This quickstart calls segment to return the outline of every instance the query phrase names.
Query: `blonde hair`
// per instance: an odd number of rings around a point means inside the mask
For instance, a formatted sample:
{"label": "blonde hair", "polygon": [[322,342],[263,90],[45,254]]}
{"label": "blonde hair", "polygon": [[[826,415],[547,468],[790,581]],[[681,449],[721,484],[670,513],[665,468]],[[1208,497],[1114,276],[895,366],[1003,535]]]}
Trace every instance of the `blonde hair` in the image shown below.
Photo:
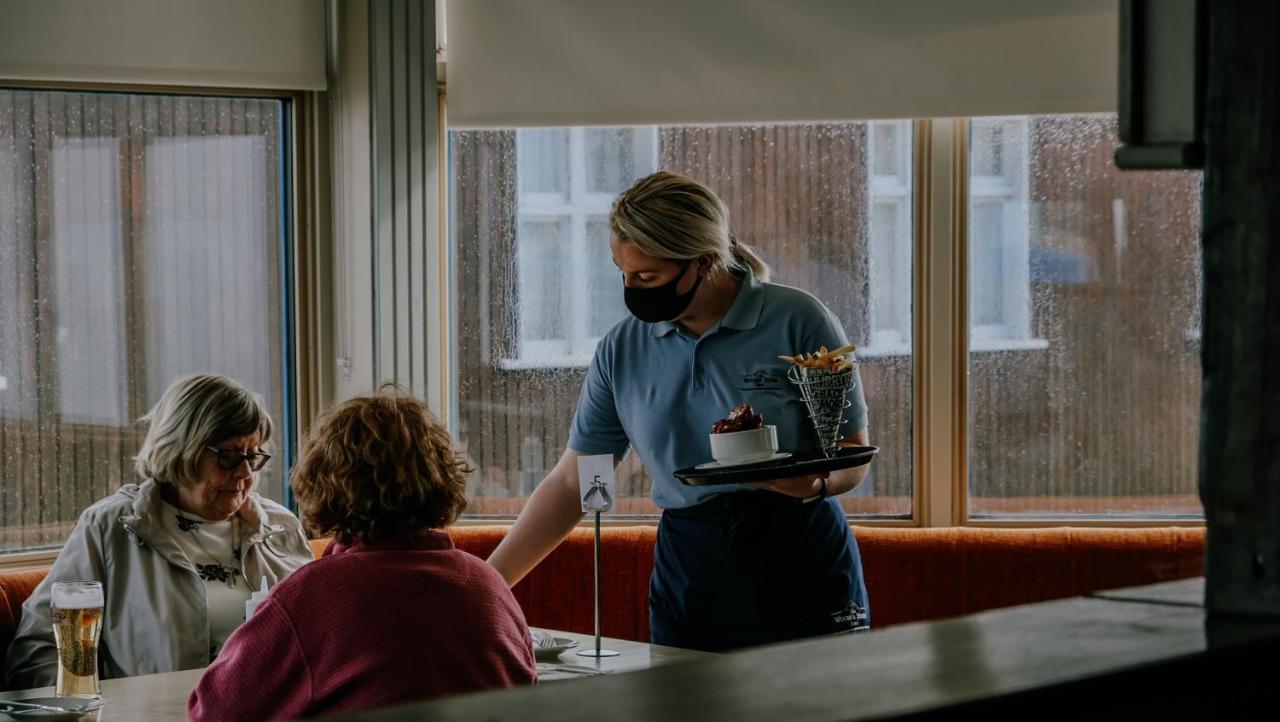
{"label": "blonde hair", "polygon": [[316,533],[347,543],[416,535],[452,524],[466,507],[466,475],[474,470],[454,449],[448,433],[432,416],[426,404],[394,387],[384,387],[375,395],[350,399],[324,412],[311,429],[290,480],[305,519]]}
{"label": "blonde hair", "polygon": [[157,404],[140,421],[149,423],[147,435],[134,461],[137,473],[142,477],[173,484],[189,483],[197,477],[200,458],[207,446],[227,439],[257,433],[261,447],[265,448],[272,435],[273,425],[262,398],[230,378],[214,374],[197,374],[178,379],[165,392]]}
{"label": "blonde hair", "polygon": [[615,199],[610,216],[610,229],[620,241],[633,243],[649,256],[680,261],[711,255],[714,259],[710,276],[732,269],[749,270],[761,281],[768,281],[770,269],[747,245],[737,241],[730,228],[730,216],[727,206],[709,188],[695,180],[668,171],[660,171],[638,180]]}

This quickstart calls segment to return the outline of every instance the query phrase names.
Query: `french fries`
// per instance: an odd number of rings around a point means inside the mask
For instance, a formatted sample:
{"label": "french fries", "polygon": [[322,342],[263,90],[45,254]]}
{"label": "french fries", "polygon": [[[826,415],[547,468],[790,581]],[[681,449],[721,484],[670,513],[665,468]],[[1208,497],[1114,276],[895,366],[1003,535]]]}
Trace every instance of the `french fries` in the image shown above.
{"label": "french fries", "polygon": [[777,358],[800,367],[840,372],[855,368],[856,362],[845,357],[856,350],[856,346],[851,344],[829,352],[824,345],[818,351],[790,356],[782,355]]}

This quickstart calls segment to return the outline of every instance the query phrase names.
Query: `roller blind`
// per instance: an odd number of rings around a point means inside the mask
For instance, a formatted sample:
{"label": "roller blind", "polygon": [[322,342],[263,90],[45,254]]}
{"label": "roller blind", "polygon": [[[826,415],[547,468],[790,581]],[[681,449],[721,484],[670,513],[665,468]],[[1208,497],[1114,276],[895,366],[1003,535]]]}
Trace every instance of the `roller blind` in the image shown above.
{"label": "roller blind", "polygon": [[0,80],[90,82],[311,90],[324,88],[325,3],[318,0],[114,0],[3,0],[0,4]]}
{"label": "roller blind", "polygon": [[1116,0],[891,0],[447,0],[449,120],[453,127],[797,121],[1107,111],[1116,107],[1118,17]]}

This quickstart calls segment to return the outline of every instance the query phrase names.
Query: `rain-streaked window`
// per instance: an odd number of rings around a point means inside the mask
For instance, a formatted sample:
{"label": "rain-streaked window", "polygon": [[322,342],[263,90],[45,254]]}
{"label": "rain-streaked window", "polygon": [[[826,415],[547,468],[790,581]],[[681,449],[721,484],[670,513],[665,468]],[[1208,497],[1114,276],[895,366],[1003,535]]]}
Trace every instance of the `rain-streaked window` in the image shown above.
{"label": "rain-streaked window", "polygon": [[[590,350],[598,336],[626,311],[617,301],[620,282],[606,251],[608,198],[653,167],[679,171],[708,183],[730,206],[734,231],[773,265],[778,281],[809,290],[834,311],[859,349],[874,442],[883,448],[866,483],[841,503],[854,515],[908,515],[912,507],[912,321],[915,191],[912,125],[904,120],[812,125],[669,127],[652,129],[656,167],[636,148],[643,129],[555,129],[455,132],[451,137],[457,340],[457,433],[480,468],[472,482],[473,513],[513,515],[562,452]],[[1114,114],[980,118],[969,121],[968,168],[955,182],[963,185],[968,303],[968,510],[973,517],[1190,516],[1200,513],[1195,493],[1199,384],[1199,173],[1121,173],[1112,162],[1117,143]],[[623,512],[650,513],[649,481],[633,457],[622,465]]]}
{"label": "rain-streaked window", "polygon": [[[913,139],[909,120],[868,123],[598,128],[549,128],[451,132],[450,143],[452,257],[454,261],[457,434],[478,469],[470,484],[470,513],[513,515],[563,452],[587,364],[600,337],[625,316],[621,275],[611,261],[607,220],[613,198],[637,179],[661,167],[704,181],[728,204],[736,238],[754,247],[774,269],[774,280],[810,291],[837,315],[851,340],[865,350],[861,369],[870,411],[872,440],[884,450],[864,484],[841,500],[851,515],[909,516],[911,512],[912,339],[911,334]],[[619,468],[620,514],[656,514],[648,496],[652,484],[632,454]]]}
{"label": "rain-streaked window", "polygon": [[1029,263],[1029,238],[1030,214],[1027,146],[1028,122],[1026,118],[976,118],[971,123],[969,192],[970,302],[970,330],[974,345],[983,348],[1005,348],[1009,340],[1030,340]]}
{"label": "rain-streaked window", "polygon": [[1200,384],[1199,330],[1200,266],[1200,172],[1119,172],[1112,159],[1118,144],[1115,115],[1065,115],[974,119],[971,124],[969,183],[970,355],[969,359],[970,513],[974,516],[1177,516],[1202,514],[1196,491]]}
{"label": "rain-streaked window", "polygon": [[656,171],[656,128],[644,128],[554,128],[521,130],[516,133],[518,189],[515,262],[519,285],[516,332],[517,341],[504,365],[509,368],[584,366],[589,361],[599,339],[626,313],[616,274],[611,275],[608,218],[613,198],[639,177]]}
{"label": "rain-streaked window", "polygon": [[[288,199],[284,196],[282,132],[288,107],[280,100],[0,89],[0,552],[59,545],[83,508],[135,479],[132,463],[145,431],[135,423],[178,375],[207,371],[227,374],[264,396],[279,430],[284,421],[283,309],[281,302],[282,236]],[[276,499],[282,496],[283,467],[275,463],[263,474],[261,492]]]}

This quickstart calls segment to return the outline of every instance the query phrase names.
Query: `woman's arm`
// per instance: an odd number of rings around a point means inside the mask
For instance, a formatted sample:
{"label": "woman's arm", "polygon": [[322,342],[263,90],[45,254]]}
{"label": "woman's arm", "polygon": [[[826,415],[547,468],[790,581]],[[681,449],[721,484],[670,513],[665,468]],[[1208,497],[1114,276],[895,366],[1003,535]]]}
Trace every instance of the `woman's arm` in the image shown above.
{"label": "woman's arm", "polygon": [[[105,577],[102,549],[103,530],[86,512],[81,516],[49,572],[22,606],[21,619],[5,660],[5,676],[9,689],[27,689],[53,685],[56,680],[58,657],[51,624],[49,620],[52,583],[60,581],[101,581],[108,599],[111,595],[106,588],[110,582]],[[104,655],[100,645],[99,659]]]}
{"label": "woman's arm", "polygon": [[577,461],[581,454],[573,449],[566,449],[559,461],[547,476],[534,490],[528,502],[506,536],[487,560],[503,577],[509,586],[514,586],[561,542],[582,518]]}
{"label": "woman's arm", "polygon": [[[853,468],[835,471],[828,475],[828,495],[833,496],[846,493],[853,490],[864,480],[870,469],[869,463]],[[841,446],[870,446],[869,430],[864,428],[850,435],[841,441]]]}
{"label": "woman's arm", "polygon": [[[815,474],[775,480],[759,483],[764,487],[780,493],[801,498],[813,497],[821,492],[821,479],[823,475]],[[827,489],[828,496],[835,496],[852,490],[864,480],[869,470],[869,463],[861,466],[832,472],[826,476],[828,480]],[[864,428],[840,440],[840,446],[866,446],[870,444],[868,428]]]}

